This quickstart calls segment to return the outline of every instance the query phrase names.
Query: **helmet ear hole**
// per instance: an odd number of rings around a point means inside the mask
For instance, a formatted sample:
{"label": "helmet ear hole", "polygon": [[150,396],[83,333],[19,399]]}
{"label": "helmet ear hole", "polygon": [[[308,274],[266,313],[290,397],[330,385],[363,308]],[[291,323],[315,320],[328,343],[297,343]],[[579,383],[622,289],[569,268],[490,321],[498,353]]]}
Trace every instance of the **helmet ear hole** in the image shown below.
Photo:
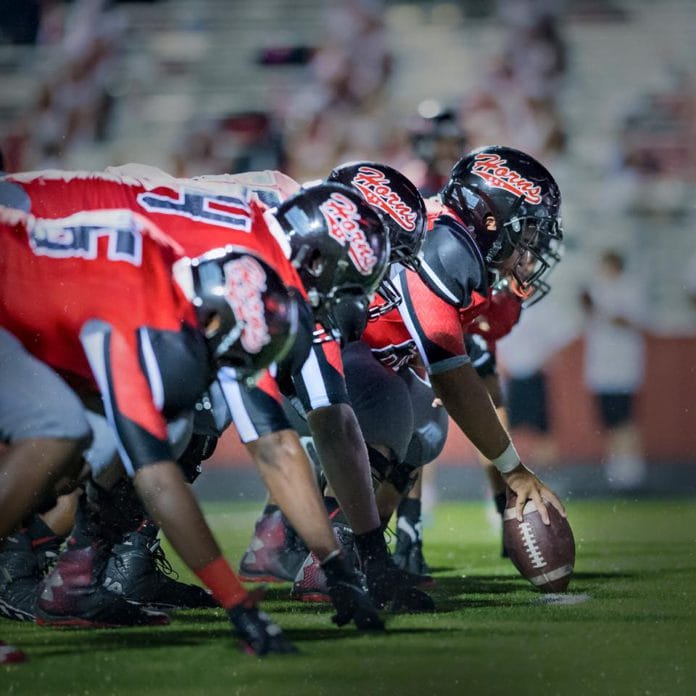
{"label": "helmet ear hole", "polygon": [[293,342],[297,332],[299,305],[298,296],[288,290],[277,272],[263,260],[244,248],[231,246],[211,250],[198,257],[180,259],[174,271],[177,282],[195,309],[199,327],[206,340],[210,357],[215,366],[234,366],[239,379],[251,378],[273,362],[282,359]]}
{"label": "helmet ear hole", "polygon": [[319,249],[314,249],[307,257],[305,263],[305,268],[309,274],[315,277],[320,277],[324,270],[324,261],[321,253]]}

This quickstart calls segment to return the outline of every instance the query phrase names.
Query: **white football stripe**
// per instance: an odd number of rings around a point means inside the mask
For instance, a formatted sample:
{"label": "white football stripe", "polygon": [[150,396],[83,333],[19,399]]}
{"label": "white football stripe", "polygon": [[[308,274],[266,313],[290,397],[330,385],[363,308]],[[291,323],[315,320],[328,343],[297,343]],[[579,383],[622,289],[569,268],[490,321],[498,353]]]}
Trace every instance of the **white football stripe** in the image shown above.
{"label": "white football stripe", "polygon": [[548,572],[529,578],[529,581],[536,586],[544,585],[543,584],[557,580],[571,574],[573,570],[573,565],[568,564]]}
{"label": "white football stripe", "polygon": [[[516,519],[516,512],[514,507],[512,508],[506,508],[504,512],[503,516],[504,522],[512,519]],[[523,515],[526,515],[532,512],[538,511],[533,501],[529,500],[525,505],[523,509]]]}

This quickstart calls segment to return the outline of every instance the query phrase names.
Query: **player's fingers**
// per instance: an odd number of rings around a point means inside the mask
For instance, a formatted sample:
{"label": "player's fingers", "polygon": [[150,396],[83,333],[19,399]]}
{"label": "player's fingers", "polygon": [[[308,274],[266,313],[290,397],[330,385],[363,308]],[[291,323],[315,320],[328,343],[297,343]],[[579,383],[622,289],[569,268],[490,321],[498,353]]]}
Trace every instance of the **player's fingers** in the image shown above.
{"label": "player's fingers", "polygon": [[548,500],[561,515],[563,517],[567,517],[567,513],[563,504],[553,491],[547,488],[544,488],[543,495],[546,500]]}
{"label": "player's fingers", "polygon": [[547,509],[540,492],[537,488],[532,491],[531,497],[541,517],[543,523],[548,526],[550,523],[550,521]]}
{"label": "player's fingers", "polygon": [[518,522],[523,522],[523,510],[528,498],[526,492],[520,491],[516,491],[516,495],[517,495],[515,507],[516,518]]}

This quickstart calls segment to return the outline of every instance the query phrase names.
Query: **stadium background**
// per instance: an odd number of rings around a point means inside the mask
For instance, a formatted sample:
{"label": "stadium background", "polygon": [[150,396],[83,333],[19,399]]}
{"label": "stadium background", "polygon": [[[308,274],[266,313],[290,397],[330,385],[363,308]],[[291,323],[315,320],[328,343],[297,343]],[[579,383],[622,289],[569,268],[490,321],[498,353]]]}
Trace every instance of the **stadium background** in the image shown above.
{"label": "stadium background", "polygon": [[[544,475],[565,496],[607,493],[599,469],[603,440],[582,377],[583,344],[578,293],[591,279],[598,252],[617,247],[647,285],[647,373],[639,404],[639,418],[651,471],[642,493],[694,491],[696,475],[696,309],[689,299],[696,249],[696,5],[689,0],[618,0],[407,2],[292,0],[163,0],[147,2],[0,0],[0,139],[8,171],[49,168],[90,169],[137,160],[182,175],[278,167],[302,181],[324,175],[337,162],[364,157],[388,162],[417,178],[420,165],[410,139],[438,104],[454,109],[472,147],[496,141],[528,150],[548,164],[563,190],[567,254],[553,278],[553,299],[562,308],[565,340],[548,360],[552,423],[559,456]],[[197,486],[202,497],[259,497],[262,489],[233,433],[228,432]],[[437,472],[442,497],[478,497],[486,487],[470,444],[453,428]]]}

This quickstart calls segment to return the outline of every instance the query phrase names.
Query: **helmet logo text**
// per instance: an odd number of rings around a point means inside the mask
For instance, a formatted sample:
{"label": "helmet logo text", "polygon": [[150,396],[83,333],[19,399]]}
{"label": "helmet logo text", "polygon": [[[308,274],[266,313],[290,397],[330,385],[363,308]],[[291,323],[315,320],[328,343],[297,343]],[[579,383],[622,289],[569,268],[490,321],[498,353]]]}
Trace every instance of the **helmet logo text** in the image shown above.
{"label": "helmet logo text", "polygon": [[367,202],[371,205],[378,208],[388,215],[406,230],[411,231],[415,230],[417,218],[417,214],[412,210],[390,186],[390,181],[383,172],[369,166],[360,166],[356,175],[352,180],[352,185],[360,191]]}
{"label": "helmet logo text", "polygon": [[348,255],[355,268],[363,275],[370,275],[378,260],[368,241],[364,231],[360,228],[360,215],[356,205],[349,198],[339,193],[332,193],[328,199],[321,204],[319,208],[327,223],[329,235],[344,247],[348,246]]}
{"label": "helmet logo text", "polygon": [[271,340],[265,316],[265,307],[262,293],[267,289],[267,276],[260,264],[250,256],[246,255],[228,262],[224,266],[225,285],[224,290],[224,296],[231,308],[237,321],[242,327],[240,342],[245,351],[254,354],[259,353]]}
{"label": "helmet logo text", "polygon": [[539,204],[542,200],[540,186],[534,184],[516,171],[505,166],[507,161],[495,154],[478,153],[475,158],[471,172],[486,181],[490,186],[502,189],[522,197],[532,204]]}

